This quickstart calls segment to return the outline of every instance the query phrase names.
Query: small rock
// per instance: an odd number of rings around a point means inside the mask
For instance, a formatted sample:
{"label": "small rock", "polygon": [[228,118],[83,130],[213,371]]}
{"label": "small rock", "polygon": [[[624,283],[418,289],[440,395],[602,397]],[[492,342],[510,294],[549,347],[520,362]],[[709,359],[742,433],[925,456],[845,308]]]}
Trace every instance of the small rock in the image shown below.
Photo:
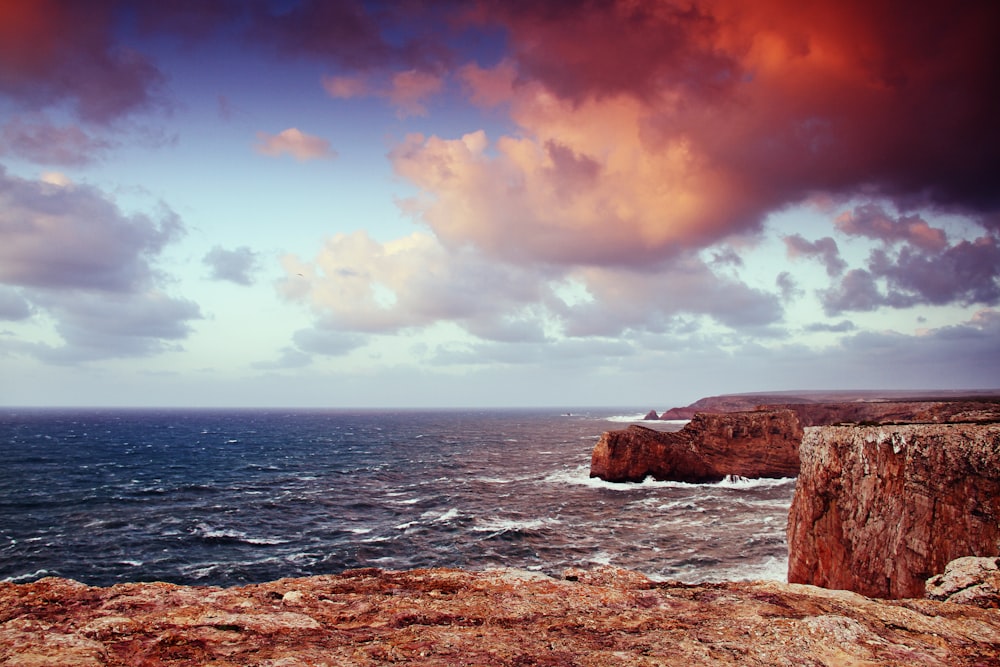
{"label": "small rock", "polygon": [[956,559],[947,564],[944,572],[928,579],[926,583],[926,597],[930,599],[971,605],[983,608],[1000,608],[1000,557],[974,557],[970,556]]}

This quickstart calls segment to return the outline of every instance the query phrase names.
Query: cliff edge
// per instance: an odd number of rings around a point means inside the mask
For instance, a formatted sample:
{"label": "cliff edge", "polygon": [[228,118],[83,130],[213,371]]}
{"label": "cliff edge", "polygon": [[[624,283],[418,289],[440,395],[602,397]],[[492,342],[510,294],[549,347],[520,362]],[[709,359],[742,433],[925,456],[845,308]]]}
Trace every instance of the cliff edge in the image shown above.
{"label": "cliff edge", "polygon": [[962,556],[1000,556],[1000,424],[955,423],[866,426],[831,426],[807,428],[800,447],[801,467],[788,524],[789,560],[788,581],[854,591],[873,597],[897,598],[923,596],[925,579],[944,570],[946,564]]}

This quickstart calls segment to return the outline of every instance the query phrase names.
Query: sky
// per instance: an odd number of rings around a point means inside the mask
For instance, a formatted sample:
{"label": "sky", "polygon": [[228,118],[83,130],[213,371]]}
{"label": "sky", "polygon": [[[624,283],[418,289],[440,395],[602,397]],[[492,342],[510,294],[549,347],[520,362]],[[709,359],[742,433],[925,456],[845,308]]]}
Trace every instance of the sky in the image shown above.
{"label": "sky", "polygon": [[158,3],[135,0],[0,0],[0,406],[476,407],[617,406],[663,409],[721,393],[816,389],[991,389],[1000,387],[1000,7],[996,2],[649,0],[530,1],[192,0]]}

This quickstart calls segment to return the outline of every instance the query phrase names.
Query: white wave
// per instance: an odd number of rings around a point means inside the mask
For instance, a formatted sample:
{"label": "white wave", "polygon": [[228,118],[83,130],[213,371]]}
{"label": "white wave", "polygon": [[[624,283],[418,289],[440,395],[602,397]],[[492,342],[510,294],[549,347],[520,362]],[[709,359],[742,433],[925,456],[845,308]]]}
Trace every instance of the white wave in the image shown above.
{"label": "white wave", "polygon": [[[422,501],[424,498],[417,497],[415,498],[406,499],[400,500],[391,500],[387,502],[398,505],[409,505],[416,504]],[[398,494],[386,494],[389,495],[400,495]]]}
{"label": "white wave", "polygon": [[198,523],[194,529],[193,534],[207,540],[233,540],[260,546],[284,544],[288,541],[275,538],[269,538],[251,537],[242,531],[227,529],[218,529],[204,523]]}
{"label": "white wave", "polygon": [[118,563],[134,567],[140,567],[144,565],[144,561],[132,560],[122,560]]}
{"label": "white wave", "polygon": [[743,565],[736,567],[723,569],[716,572],[710,577],[706,578],[705,581],[754,581],[763,580],[787,583],[788,557],[780,558],[771,556],[765,562],[748,565]]}
{"label": "white wave", "polygon": [[743,489],[776,487],[795,482],[795,478],[747,478],[732,476],[715,483],[694,483],[675,481],[659,481],[647,476],[642,482],[611,482],[591,476],[589,465],[581,465],[575,468],[566,468],[552,473],[540,480],[545,483],[570,484],[619,491],[632,491],[656,488],[695,489]]}
{"label": "white wave", "polygon": [[645,413],[636,413],[638,414],[624,415],[615,415],[602,418],[604,421],[624,423],[639,422],[645,421]]}
{"label": "white wave", "polygon": [[472,530],[479,532],[501,533],[509,531],[522,530],[538,530],[548,526],[563,523],[558,519],[547,517],[532,519],[516,520],[498,517],[491,517],[472,527]]}
{"label": "white wave", "polygon": [[435,519],[435,522],[448,522],[460,516],[460,511],[456,508],[451,508],[439,517]]}
{"label": "white wave", "polygon": [[39,569],[31,573],[29,573],[7,577],[1,580],[4,583],[21,583],[36,580],[52,574],[52,572],[46,569]]}
{"label": "white wave", "polygon": [[613,558],[611,554],[603,551],[599,551],[588,558],[588,562],[600,565],[611,565]]}
{"label": "white wave", "polygon": [[360,535],[361,534],[366,534],[372,532],[372,528],[350,528],[349,532]]}
{"label": "white wave", "polygon": [[711,486],[721,488],[733,488],[738,489],[775,487],[795,482],[795,478],[749,478],[731,475],[717,483],[710,484]]}

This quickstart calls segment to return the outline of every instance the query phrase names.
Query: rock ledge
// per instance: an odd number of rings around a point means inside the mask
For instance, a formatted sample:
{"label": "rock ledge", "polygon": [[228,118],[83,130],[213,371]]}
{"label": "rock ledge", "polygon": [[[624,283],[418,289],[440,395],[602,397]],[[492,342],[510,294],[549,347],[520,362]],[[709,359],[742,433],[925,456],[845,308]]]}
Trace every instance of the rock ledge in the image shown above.
{"label": "rock ledge", "polygon": [[567,572],[576,582],[510,570],[475,572],[442,569],[393,572],[371,569],[225,589],[138,582],[99,589],[53,577],[28,584],[0,584],[0,664],[100,666],[151,665],[276,666],[283,665],[519,665],[582,666],[657,665],[986,665],[1000,662],[1000,612],[927,600],[877,601],[848,592],[769,582],[688,585],[652,582],[640,574],[612,568]]}

